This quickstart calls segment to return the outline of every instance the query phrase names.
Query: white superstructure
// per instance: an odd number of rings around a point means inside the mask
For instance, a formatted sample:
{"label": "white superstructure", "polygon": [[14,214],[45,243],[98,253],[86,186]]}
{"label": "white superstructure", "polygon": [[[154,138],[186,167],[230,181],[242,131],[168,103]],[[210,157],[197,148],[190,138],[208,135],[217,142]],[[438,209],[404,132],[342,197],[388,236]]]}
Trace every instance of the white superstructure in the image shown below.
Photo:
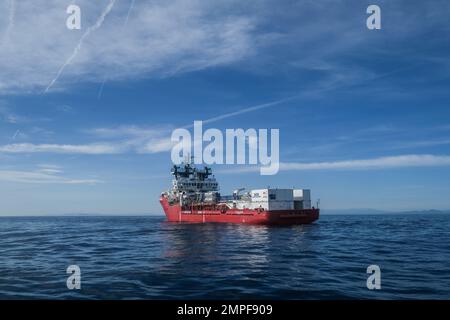
{"label": "white superstructure", "polygon": [[244,188],[235,189],[232,196],[221,196],[219,192],[219,186],[215,178],[212,174],[211,169],[207,167],[201,169],[194,166],[190,163],[185,163],[179,166],[173,166],[172,173],[174,177],[171,190],[165,193],[168,199],[171,204],[178,202],[182,207],[187,207],[200,204],[209,205],[219,205],[226,206],[231,209],[259,209],[267,211],[292,210],[311,209],[311,191],[308,189],[282,189],[275,188],[255,189],[244,193]]}

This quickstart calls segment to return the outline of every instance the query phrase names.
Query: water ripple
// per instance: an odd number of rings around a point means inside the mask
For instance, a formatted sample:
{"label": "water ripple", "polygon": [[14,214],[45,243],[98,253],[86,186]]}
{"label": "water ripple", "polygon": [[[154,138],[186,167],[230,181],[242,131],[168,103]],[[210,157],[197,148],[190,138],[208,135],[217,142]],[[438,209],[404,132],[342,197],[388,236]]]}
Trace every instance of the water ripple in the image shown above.
{"label": "water ripple", "polygon": [[[249,226],[226,224],[167,224],[162,217],[80,217],[0,218],[0,299],[223,299],[262,298],[289,299],[450,299],[450,217],[445,215],[403,215],[347,216],[323,216],[316,224],[305,226],[281,227]],[[371,291],[366,288],[366,267],[372,264],[380,265],[382,272],[382,290]],[[82,290],[68,290],[66,286],[66,267],[73,264],[79,265],[82,271]]]}

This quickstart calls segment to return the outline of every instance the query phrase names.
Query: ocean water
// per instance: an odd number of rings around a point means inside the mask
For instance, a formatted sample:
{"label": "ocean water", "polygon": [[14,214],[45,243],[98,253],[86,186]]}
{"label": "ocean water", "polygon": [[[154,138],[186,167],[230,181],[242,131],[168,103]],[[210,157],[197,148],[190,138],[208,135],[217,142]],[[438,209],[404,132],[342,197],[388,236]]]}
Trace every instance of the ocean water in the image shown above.
{"label": "ocean water", "polygon": [[[450,299],[450,215],[323,215],[316,224],[290,227],[275,227],[223,224],[169,224],[160,216],[135,217],[0,217],[0,299],[264,299]],[[68,266],[76,264],[81,268],[81,290],[69,290],[66,285]],[[366,268],[374,264],[381,268],[381,290],[368,290]]]}

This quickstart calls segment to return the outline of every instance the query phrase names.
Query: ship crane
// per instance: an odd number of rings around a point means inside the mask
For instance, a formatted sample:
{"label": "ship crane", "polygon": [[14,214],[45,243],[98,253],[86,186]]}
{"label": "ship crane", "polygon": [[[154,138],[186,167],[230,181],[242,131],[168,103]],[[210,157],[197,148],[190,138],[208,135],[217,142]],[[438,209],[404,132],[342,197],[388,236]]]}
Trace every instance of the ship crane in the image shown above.
{"label": "ship crane", "polygon": [[238,200],[239,197],[239,193],[245,190],[245,188],[240,188],[233,191],[233,198],[234,200]]}

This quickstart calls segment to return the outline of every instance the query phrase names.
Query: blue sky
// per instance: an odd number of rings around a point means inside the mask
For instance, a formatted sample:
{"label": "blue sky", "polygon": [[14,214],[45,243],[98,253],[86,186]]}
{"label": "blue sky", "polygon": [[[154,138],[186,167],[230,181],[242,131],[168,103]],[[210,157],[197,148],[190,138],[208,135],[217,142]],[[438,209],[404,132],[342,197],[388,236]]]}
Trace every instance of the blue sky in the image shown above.
{"label": "blue sky", "polygon": [[[270,186],[311,188],[313,199],[320,198],[322,208],[370,208],[390,210],[450,209],[450,89],[450,24],[450,3],[443,1],[240,1],[57,1],[2,1],[0,9],[0,215],[84,213],[137,214],[147,213],[160,214],[158,195],[170,186],[170,147],[166,142],[174,128],[192,124],[194,120],[220,119],[205,126],[217,128],[280,128],[280,171],[276,176],[260,176],[258,171],[234,166],[216,166],[217,177],[225,194],[240,186],[251,188]],[[68,30],[65,25],[67,5],[74,2],[82,9],[82,30]],[[382,30],[366,29],[366,8],[370,3],[381,6]]]}

